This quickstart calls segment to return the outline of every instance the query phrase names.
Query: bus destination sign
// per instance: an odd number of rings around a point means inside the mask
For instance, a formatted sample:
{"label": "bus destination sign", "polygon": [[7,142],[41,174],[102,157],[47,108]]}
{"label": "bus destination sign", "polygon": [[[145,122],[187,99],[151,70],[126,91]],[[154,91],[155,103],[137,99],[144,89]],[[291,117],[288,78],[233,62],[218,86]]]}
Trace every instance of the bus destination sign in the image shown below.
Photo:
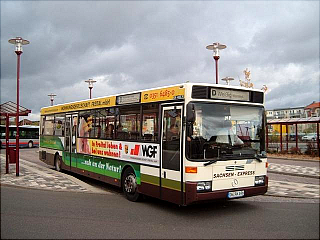
{"label": "bus destination sign", "polygon": [[227,89],[213,88],[211,88],[211,93],[210,97],[213,99],[233,100],[238,101],[250,101],[250,98],[249,91],[244,91]]}
{"label": "bus destination sign", "polygon": [[136,93],[132,94],[125,95],[119,96],[117,96],[117,101],[116,99],[117,104],[124,104],[135,103],[139,103],[140,101],[140,93]]}

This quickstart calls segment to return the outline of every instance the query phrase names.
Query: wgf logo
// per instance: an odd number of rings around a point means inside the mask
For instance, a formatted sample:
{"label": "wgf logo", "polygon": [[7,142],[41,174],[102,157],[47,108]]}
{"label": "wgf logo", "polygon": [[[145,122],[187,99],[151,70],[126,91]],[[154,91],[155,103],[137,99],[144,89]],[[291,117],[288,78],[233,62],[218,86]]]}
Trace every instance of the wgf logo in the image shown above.
{"label": "wgf logo", "polygon": [[142,152],[144,157],[155,158],[155,157],[157,153],[157,146],[145,145],[140,146],[142,147]]}

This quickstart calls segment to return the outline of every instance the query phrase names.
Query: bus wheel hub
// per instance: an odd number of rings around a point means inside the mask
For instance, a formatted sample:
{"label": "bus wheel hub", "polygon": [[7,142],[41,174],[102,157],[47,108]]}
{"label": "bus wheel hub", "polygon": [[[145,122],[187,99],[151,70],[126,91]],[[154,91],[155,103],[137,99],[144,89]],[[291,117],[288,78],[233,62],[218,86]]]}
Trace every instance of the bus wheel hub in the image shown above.
{"label": "bus wheel hub", "polygon": [[126,192],[130,193],[134,193],[135,191],[137,186],[135,177],[134,175],[130,175],[126,177],[124,183],[125,188]]}

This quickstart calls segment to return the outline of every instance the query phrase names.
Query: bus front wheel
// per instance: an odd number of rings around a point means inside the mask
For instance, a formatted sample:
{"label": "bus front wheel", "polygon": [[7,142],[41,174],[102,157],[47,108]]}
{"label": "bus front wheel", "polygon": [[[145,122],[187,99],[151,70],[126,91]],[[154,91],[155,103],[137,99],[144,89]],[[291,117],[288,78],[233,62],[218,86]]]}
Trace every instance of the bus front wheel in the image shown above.
{"label": "bus front wheel", "polygon": [[33,146],[33,142],[31,141],[29,141],[28,146],[30,148],[34,147]]}
{"label": "bus front wheel", "polygon": [[122,180],[122,188],[125,195],[127,199],[134,202],[139,200],[141,196],[137,190],[137,187],[136,176],[132,168],[127,168],[124,172]]}
{"label": "bus front wheel", "polygon": [[60,173],[61,169],[61,159],[59,155],[57,154],[56,153],[54,164],[55,162],[55,167],[56,171],[59,171]]}

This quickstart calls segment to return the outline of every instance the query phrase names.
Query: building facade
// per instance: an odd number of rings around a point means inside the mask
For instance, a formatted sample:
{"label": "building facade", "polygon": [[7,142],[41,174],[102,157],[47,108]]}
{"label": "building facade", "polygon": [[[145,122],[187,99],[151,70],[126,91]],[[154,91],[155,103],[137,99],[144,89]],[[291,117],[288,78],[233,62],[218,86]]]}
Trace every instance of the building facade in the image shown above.
{"label": "building facade", "polygon": [[320,102],[314,102],[304,107],[285,108],[281,108],[270,110],[266,110],[266,115],[268,120],[271,119],[284,119],[289,118],[287,119],[294,118],[301,118],[316,117],[320,117]]}
{"label": "building facade", "polygon": [[267,119],[275,119],[292,118],[301,118],[305,117],[305,112],[304,108],[306,107],[296,107],[294,108],[282,108],[271,110],[266,110],[267,114]]}
{"label": "building facade", "polygon": [[319,117],[320,115],[320,102],[314,102],[305,107],[305,111],[306,117]]}

